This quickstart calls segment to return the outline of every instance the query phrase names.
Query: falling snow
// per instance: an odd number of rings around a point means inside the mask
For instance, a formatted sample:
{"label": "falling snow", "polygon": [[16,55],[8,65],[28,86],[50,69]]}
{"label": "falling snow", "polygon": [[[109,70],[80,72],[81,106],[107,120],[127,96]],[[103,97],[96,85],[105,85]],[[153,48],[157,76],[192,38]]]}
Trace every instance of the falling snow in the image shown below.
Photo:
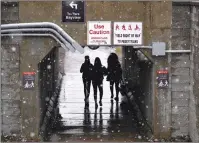
{"label": "falling snow", "polygon": [[51,69],[51,65],[49,65],[48,64],[47,69]]}
{"label": "falling snow", "polygon": [[11,48],[13,52],[16,52],[16,47],[13,47]]}
{"label": "falling snow", "polygon": [[[198,70],[195,70],[194,73],[190,67],[189,72],[187,76],[185,72],[174,73],[177,74],[183,77],[189,76],[189,74],[195,74],[192,76],[197,77],[193,79],[190,79],[194,81],[186,81],[186,83],[182,83],[185,81],[180,78],[182,77],[178,78],[174,77],[177,76],[172,73],[171,74],[171,78],[172,82],[171,85],[173,85],[172,89],[173,91],[167,95],[166,93],[166,97],[163,89],[156,91],[162,93],[157,96],[158,101],[160,100],[171,107],[172,105],[172,112],[177,115],[181,109],[181,106],[187,106],[185,105],[179,105],[173,106],[173,99],[172,102],[167,100],[170,98],[173,98],[174,92],[176,93],[175,98],[177,97],[177,99],[176,100],[180,98],[188,101],[190,107],[192,103],[196,104],[197,97],[191,97],[194,99],[190,99],[190,91],[194,92],[197,89],[199,89],[199,86],[197,86],[198,81],[197,76],[198,78],[199,73]],[[78,92],[78,90],[83,92],[83,90],[82,83],[76,81],[76,78],[80,78],[82,77],[77,74],[73,72],[78,70],[72,67],[79,66],[78,63],[83,60],[83,56],[78,58],[78,56],[72,61],[67,61],[68,63],[74,63],[75,66],[71,66],[71,64],[64,68],[72,70],[66,76],[60,75],[59,74],[59,78],[61,78],[65,79],[69,78],[68,82],[63,84],[63,85],[69,87],[67,88],[72,88],[74,84],[75,85],[76,89],[70,92],[73,93]],[[198,69],[198,63],[190,64],[190,61],[182,61],[181,57],[179,58],[175,58],[179,61],[173,63],[171,66],[171,72],[176,65],[181,67],[186,66],[186,69],[189,64],[195,69]],[[17,97],[13,97],[17,92],[16,96],[17,96],[19,90],[18,89],[14,89],[14,92],[9,90],[10,93],[5,93],[3,98],[1,99],[5,101],[4,105],[2,110],[8,110],[7,108],[6,102],[8,100],[10,101]],[[32,68],[35,66],[30,64],[31,63],[26,63],[25,59],[20,59],[20,63],[18,59],[14,64],[16,68],[18,66],[23,62],[24,62],[26,66],[26,69],[29,68],[28,70],[34,70],[38,72],[38,70]],[[171,40],[178,42],[177,43],[175,48],[178,49],[183,49],[186,45],[186,47],[189,46],[189,43],[186,43],[186,40],[181,40],[182,41],[175,40],[175,37],[169,37],[174,39]],[[150,110],[152,105],[141,98],[137,98],[139,99],[139,105],[141,102],[144,109],[146,107],[145,111],[146,110]],[[11,35],[11,43],[19,43],[23,41],[24,40],[22,36],[16,37],[13,35]],[[102,58],[106,57],[107,55],[102,52],[98,55],[93,54],[92,52],[88,50],[88,47],[87,50],[86,54],[87,54],[93,58],[91,60],[93,63],[94,59],[93,57],[99,56],[102,56]],[[192,13],[194,10],[190,11],[192,12],[186,11],[183,12],[179,9],[175,9],[177,13],[181,14],[192,15],[191,18],[193,18],[197,17],[197,13],[196,16]],[[74,32],[73,31],[78,35],[80,33],[76,30],[79,28],[71,28],[74,26],[69,26],[63,23],[62,22],[61,27],[65,28],[70,28],[69,32],[70,31]],[[2,76],[2,80],[3,82],[7,81],[11,82],[11,77],[8,81],[6,76],[12,77],[12,75],[8,74],[4,71],[2,71],[1,76]],[[36,46],[37,42],[32,42],[32,44],[37,48],[33,48],[28,52],[32,55],[35,55],[37,52],[37,50],[42,50]],[[54,17],[52,16],[56,14],[56,9],[52,9],[51,11],[53,15],[49,15],[51,22],[58,23],[60,22]],[[135,93],[130,91],[131,92],[127,92],[127,94],[132,102],[136,100]],[[60,139],[59,135],[55,134],[51,136],[51,141],[55,142],[60,140]],[[128,18],[128,15],[125,15],[120,11],[117,12],[119,19],[123,19]],[[22,106],[21,102],[27,106],[27,104],[32,101],[27,100],[27,98],[23,98],[22,99],[20,95],[21,101],[20,99],[20,103]],[[65,99],[69,99],[67,91],[62,91],[64,95],[60,100],[61,102],[61,100],[65,102]],[[106,96],[111,96],[109,95],[111,94],[106,91],[106,87],[108,90],[109,86],[110,85],[105,82],[104,87],[104,91]],[[18,53],[18,48],[13,46],[11,48],[12,54]],[[138,51],[137,53],[141,59],[147,60],[147,59],[142,53]],[[25,121],[27,124],[34,121],[36,117],[33,118],[25,119]],[[11,115],[7,115],[7,111],[2,111],[3,115],[5,115],[4,117],[8,118],[12,118],[12,116]],[[182,24],[181,26],[180,23],[175,26],[176,29],[185,30],[183,29],[182,28]],[[130,70],[134,67],[135,62],[132,62],[132,64],[128,66],[127,65],[129,71]],[[180,84],[187,84],[190,86],[185,86],[178,88],[180,89],[175,88]],[[116,118],[115,115],[116,115],[116,111],[115,104],[113,109],[114,109],[112,117]],[[90,108],[91,111],[87,111],[87,114],[91,114],[88,112],[91,112],[93,116],[95,114],[93,108]],[[130,13],[134,9],[132,8],[126,8],[125,10]],[[71,97],[75,100],[81,99],[79,98],[80,92],[79,95]],[[31,132],[30,133],[30,137],[35,137],[37,133]],[[167,128],[167,126],[161,124],[163,123],[157,123],[160,127]],[[111,130],[109,131],[113,133],[118,132],[123,132],[120,130]],[[195,44],[190,44],[194,47],[198,47],[198,43],[196,40]],[[157,107],[160,111],[164,110],[168,110],[166,106],[164,106],[164,109]],[[145,136],[138,135],[136,138],[141,139],[145,138]],[[97,18],[104,21],[104,18],[102,14]],[[93,101],[93,92],[91,92],[90,99],[90,101]],[[67,105],[63,105],[62,107],[66,110],[68,109],[68,103]],[[11,10],[7,8],[3,8],[4,13],[7,11],[11,11]],[[38,14],[40,18],[43,14],[43,13],[39,11],[38,10]],[[165,34],[163,29],[162,34],[159,38],[162,39],[166,39],[161,36]],[[192,41],[194,41],[194,37],[191,32],[190,36]],[[179,121],[175,121],[175,123],[180,124],[178,125],[185,124]],[[103,142],[102,136],[98,135],[97,138],[99,138],[101,142],[102,140]],[[47,69],[52,69],[52,65],[47,65]],[[97,119],[99,115],[100,117],[100,110],[97,110]],[[161,141],[165,141],[163,140],[154,139],[152,140],[156,142]],[[21,85],[19,86],[22,86],[22,81],[18,80],[20,81],[15,82]],[[50,101],[49,97],[44,98],[46,102]],[[106,60],[103,60],[103,65],[107,66]],[[164,18],[165,14],[161,12],[160,16]],[[140,19],[138,14],[134,16],[136,19]],[[146,124],[142,122],[138,122],[143,126],[147,125]],[[131,62],[132,58],[125,58],[126,61],[130,60]],[[141,75],[136,75],[135,78],[139,79]],[[113,4],[112,7],[117,8],[117,4]],[[155,39],[155,36],[149,33],[149,37],[154,37]],[[23,130],[30,127],[22,126]],[[54,44],[52,40],[51,39],[50,43],[52,46]],[[149,97],[150,95],[151,94],[146,94],[143,96]],[[188,117],[189,115],[185,113],[181,114],[186,116]],[[193,53],[198,52],[196,51],[198,50],[193,48],[194,52]],[[155,65],[159,65],[157,61],[155,61]],[[18,135],[14,133],[12,135],[16,137]],[[146,15],[151,15],[151,13],[147,12]],[[13,65],[8,65],[7,68],[11,67]],[[96,8],[92,13],[96,13]],[[182,35],[186,39],[187,35]],[[78,37],[73,36],[73,38],[78,39]],[[35,98],[33,97],[28,95],[28,92],[27,94],[28,97]],[[23,141],[27,141],[25,138],[21,140]],[[16,59],[12,58],[10,59],[13,61]],[[118,117],[118,118],[122,118],[121,117],[125,118],[125,116]],[[92,130],[93,132],[98,130],[92,129]],[[196,53],[194,56],[199,57]],[[15,3],[11,6],[15,7]],[[128,53],[132,52],[128,49]],[[2,88],[6,85],[2,84]],[[109,110],[105,111],[109,114]],[[145,5],[144,3],[145,8],[147,7],[146,3]],[[32,10],[31,12],[30,10],[31,15],[33,14]],[[193,20],[192,24],[196,23]],[[192,25],[191,28],[192,28],[196,25]],[[140,69],[135,72],[140,72]],[[11,106],[15,106],[15,103],[11,103],[14,104]],[[82,106],[79,104],[75,105],[78,106]],[[109,119],[108,115],[105,118]],[[95,17],[93,17],[93,19],[98,19]],[[55,98],[50,98],[53,100],[55,100]],[[16,110],[19,108],[12,108]],[[138,111],[138,107],[133,107],[136,108]],[[32,16],[28,18],[32,19]],[[160,66],[161,69],[164,66]],[[164,68],[168,70],[168,67]],[[19,73],[19,79],[21,78]],[[128,81],[126,81],[126,84],[128,84]],[[8,87],[10,88],[16,88],[14,87]],[[61,88],[65,89],[65,86]],[[61,112],[65,112],[63,109]],[[11,113],[15,114],[15,111]],[[100,123],[97,123],[98,127]],[[86,141],[86,138],[82,139]],[[197,32],[197,30],[193,30],[194,32],[196,31]],[[119,122],[117,125],[120,126]],[[196,32],[195,38],[197,36]],[[181,34],[178,34],[178,38],[179,36]],[[179,91],[174,91],[176,90],[181,90]],[[108,99],[106,102],[110,101]],[[71,56],[71,53],[68,55]],[[170,11],[166,11],[167,13]],[[45,21],[45,17],[43,20]],[[73,53],[74,55],[77,53]],[[4,63],[2,65],[6,66],[4,64]],[[2,70],[6,70],[4,69],[2,68]],[[193,86],[191,85],[189,84],[193,84]],[[129,114],[130,110],[128,110]],[[95,117],[91,117],[92,119]],[[147,119],[145,120],[149,120],[151,119]],[[81,139],[84,137],[80,137]],[[128,74],[131,75],[132,73]],[[58,81],[57,79],[55,82]],[[49,82],[46,81],[48,84]],[[82,97],[80,98],[83,98],[83,94]],[[53,105],[52,103],[49,104]],[[178,57],[178,55],[175,56]],[[128,121],[128,119],[125,120]],[[188,22],[183,22],[186,23]],[[78,71],[79,73],[79,68]],[[146,80],[147,82],[147,77]],[[7,99],[2,99],[5,98]],[[184,137],[187,138],[189,137]]]}
{"label": "falling snow", "polygon": [[34,131],[33,133],[32,131],[30,134],[30,137],[34,137],[35,135]]}

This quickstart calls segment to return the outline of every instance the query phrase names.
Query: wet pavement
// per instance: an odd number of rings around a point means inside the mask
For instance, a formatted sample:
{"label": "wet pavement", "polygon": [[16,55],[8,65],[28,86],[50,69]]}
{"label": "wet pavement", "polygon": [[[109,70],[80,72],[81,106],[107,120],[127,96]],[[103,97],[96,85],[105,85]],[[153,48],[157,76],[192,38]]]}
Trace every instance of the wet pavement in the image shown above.
{"label": "wet pavement", "polygon": [[[66,73],[63,84],[61,92],[59,104],[60,112],[61,116],[63,117],[61,121],[63,125],[66,129],[58,132],[51,137],[51,141],[106,141],[140,141],[141,137],[136,135],[138,132],[135,125],[132,114],[127,107],[121,105],[121,98],[119,102],[111,101],[111,96],[109,86],[109,84],[106,80],[106,76],[103,85],[104,95],[102,101],[103,104],[101,108],[99,105],[96,110],[94,101],[92,83],[91,86],[91,93],[89,99],[89,107],[85,108],[84,98],[83,85],[81,74],[79,71],[85,55],[89,55],[92,63],[94,63],[94,60],[97,56],[100,57],[102,64],[107,67],[107,59],[109,54],[112,50],[110,49],[102,48],[97,50],[92,50],[86,49],[84,54],[74,53],[67,53],[65,61],[65,69]],[[99,101],[99,90],[98,92],[98,103]]]}

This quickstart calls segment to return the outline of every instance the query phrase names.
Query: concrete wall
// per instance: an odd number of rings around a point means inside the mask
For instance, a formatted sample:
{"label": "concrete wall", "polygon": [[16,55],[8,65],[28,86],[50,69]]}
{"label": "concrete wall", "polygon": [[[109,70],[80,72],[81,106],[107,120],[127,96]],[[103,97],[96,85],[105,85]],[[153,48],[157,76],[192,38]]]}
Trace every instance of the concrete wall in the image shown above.
{"label": "concrete wall", "polygon": [[[20,70],[20,74],[25,71],[33,71],[37,72],[38,68],[38,64],[43,58],[57,43],[51,39],[49,38],[37,38],[32,37],[28,38],[24,38],[22,41],[24,42],[21,44],[20,57]],[[20,94],[23,102],[27,102],[21,107],[22,115],[22,123],[25,127],[22,133],[26,138],[31,137],[31,133],[35,133],[35,137],[36,135],[37,137],[38,133],[40,118],[40,104],[39,106],[40,101],[38,83],[39,83],[38,74],[36,74],[36,80],[35,78],[36,87],[33,91],[29,91],[21,90]],[[22,74],[21,77],[22,79]]]}
{"label": "concrete wall", "polygon": [[2,24],[11,23],[15,23],[19,22],[19,7],[18,2],[1,2],[1,22]]}
{"label": "concrete wall", "polygon": [[[92,20],[127,21],[143,21],[144,41],[143,45],[149,45],[153,41],[161,41],[169,43],[170,39],[171,29],[172,3],[170,2],[126,2],[113,2],[109,1],[105,2],[95,1],[86,1],[86,21]],[[19,1],[19,22],[53,22],[57,24],[63,28],[69,35],[83,45],[87,44],[86,43],[86,30],[86,23],[81,24],[75,23],[61,23],[61,1],[41,1],[35,2]],[[18,41],[24,41],[21,43],[19,42],[20,52],[20,66],[19,64],[20,72],[20,79],[22,71],[30,71],[37,70],[37,64],[41,58],[57,43],[53,42],[51,43],[48,39],[44,40],[43,38],[27,38]],[[170,108],[171,104],[170,94],[168,94],[168,90],[157,90],[155,86],[154,87],[155,92],[153,99],[153,108],[154,134],[158,136],[170,136],[170,128],[171,124],[169,119],[171,110]],[[33,117],[39,117],[37,112],[38,108],[36,104],[35,104],[38,100],[38,93],[37,88],[32,92],[20,91],[20,98],[27,102],[26,104],[20,103],[21,107],[22,123],[28,127],[21,129],[23,134],[28,137],[30,136],[30,133],[36,130],[37,126],[33,126],[38,122],[39,118],[33,120],[31,112],[35,113]],[[154,66],[153,70],[155,71],[161,68],[168,67],[168,61],[166,57],[159,57],[161,58],[154,57]],[[156,75],[154,74],[153,80],[156,81]],[[168,49],[171,46],[168,44]],[[25,121],[28,119],[29,123]],[[31,124],[34,128],[31,128]]]}
{"label": "concrete wall", "polygon": [[193,53],[189,54],[172,54],[171,59],[172,77],[171,75],[172,87],[172,127],[173,131],[172,136],[189,135],[193,142],[199,142],[198,129],[199,129],[198,122],[198,109],[199,111],[198,104],[198,86],[199,82],[198,77],[198,65],[199,57],[198,59],[199,31],[199,7],[197,3],[186,3],[182,4],[178,3],[174,3],[173,9],[172,32],[172,49],[183,49],[187,50],[191,49]]}
{"label": "concrete wall", "polygon": [[[172,136],[177,137],[175,136],[188,135],[189,119],[189,109],[190,87],[190,55],[188,54],[172,54],[171,57],[171,66],[170,64],[171,72],[171,82],[172,110]],[[181,50],[179,49],[189,50],[190,48],[190,43],[191,43],[190,39],[191,19],[190,6],[186,5],[173,5],[173,11],[172,9],[173,14],[172,21],[172,49],[176,49]]]}
{"label": "concrete wall", "polygon": [[[144,24],[144,43],[149,44],[152,40],[158,40],[160,38],[167,40],[169,37],[170,30],[169,29],[171,25],[171,2],[132,2],[128,1],[122,2],[116,2],[106,1],[108,2],[100,1],[86,1],[86,11],[85,13],[86,17],[86,21],[92,20],[117,21],[142,21]],[[57,24],[63,28],[69,35],[83,45],[87,44],[86,40],[87,30],[87,23],[63,23],[61,19],[62,11],[61,1],[50,1],[46,2],[42,1],[34,2],[21,1],[19,4],[19,16],[20,22],[40,22],[44,21],[53,22]],[[154,35],[160,35],[159,38]]]}
{"label": "concrete wall", "polygon": [[191,58],[191,74],[190,72],[191,79],[191,83],[192,89],[190,93],[189,108],[189,133],[191,137],[194,142],[199,142],[199,99],[198,101],[199,95],[199,55],[199,5],[195,6],[192,6],[191,11],[191,47],[192,51]]}
{"label": "concrete wall", "polygon": [[[4,50],[3,52],[5,57],[2,62],[2,71],[4,74],[2,77],[2,105],[3,103],[2,109],[4,113],[2,119],[3,117],[3,126],[2,130],[5,135],[11,135],[15,134],[22,135],[24,139],[38,138],[39,125],[40,117],[40,111],[38,81],[38,74],[36,74],[35,84],[35,89],[30,91],[31,90],[23,90],[22,81],[22,72],[37,72],[38,68],[37,66],[39,62],[48,52],[56,43],[56,42],[51,39],[45,38],[35,38],[31,37],[25,38],[20,37],[20,38],[15,37],[11,38],[2,39],[2,46]],[[11,50],[16,46],[16,52]],[[13,62],[8,61],[10,57],[12,60]]]}
{"label": "concrete wall", "polygon": [[[20,84],[21,86],[19,70],[20,71],[19,67],[20,61],[20,46],[16,41],[16,39],[8,39],[4,37],[5,38],[1,38],[1,96],[1,112],[2,124],[1,128],[2,132],[1,131],[2,135],[13,136],[20,136],[22,131],[22,126],[21,112],[20,107],[21,109]],[[4,24],[4,23],[17,22],[19,21],[18,16],[18,4],[16,3],[10,3],[8,4],[3,4],[1,8],[1,23]]]}
{"label": "concrete wall", "polygon": [[14,43],[10,43],[9,41],[2,39],[1,48],[2,48],[1,52],[2,56],[1,65],[1,71],[2,75],[1,79],[1,87],[2,91],[1,92],[2,118],[2,133],[6,135],[10,135],[13,133],[20,135],[21,133],[21,118],[20,104],[21,106],[20,97],[20,91],[19,68],[19,54],[20,48],[18,44]]}
{"label": "concrete wall", "polygon": [[[36,74],[35,84],[35,89],[31,91],[23,90],[22,81],[22,73],[24,72],[33,71],[37,73],[38,69],[38,64],[40,61],[53,47],[59,45],[53,39],[49,38],[45,38],[39,37],[40,38],[30,37],[1,37],[2,57],[2,61],[1,65],[2,77],[1,84],[2,82],[2,94],[1,98],[2,106],[2,134],[5,138],[6,136],[11,137],[16,141],[14,138],[21,140],[20,139],[21,136],[25,140],[38,139],[38,135],[40,118],[40,99],[39,95],[38,82],[38,74]],[[2,24],[19,22],[19,3],[14,2],[8,3],[2,5],[2,18],[1,20]],[[63,50],[60,50],[59,54],[61,54],[59,58],[63,57]],[[63,61],[59,61],[59,64],[63,63]]]}

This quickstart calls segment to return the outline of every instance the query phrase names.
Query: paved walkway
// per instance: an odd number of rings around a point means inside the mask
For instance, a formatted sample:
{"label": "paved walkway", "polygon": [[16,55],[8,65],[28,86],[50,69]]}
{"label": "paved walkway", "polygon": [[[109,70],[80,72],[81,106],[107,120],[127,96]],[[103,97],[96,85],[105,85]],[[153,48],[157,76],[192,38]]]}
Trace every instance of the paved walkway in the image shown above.
{"label": "paved walkway", "polygon": [[[91,84],[91,92],[89,100],[89,108],[85,110],[84,96],[82,79],[79,70],[83,61],[85,55],[89,55],[92,63],[94,63],[94,59],[98,56],[101,60],[103,65],[107,67],[107,60],[108,56],[112,50],[105,48],[100,48],[100,49],[92,51],[90,49],[86,49],[84,54],[74,53],[69,52],[66,57],[65,64],[65,68],[66,74],[64,78],[63,86],[60,98],[60,113],[63,117],[62,122],[64,126],[68,128],[68,129],[57,134],[52,136],[52,141],[58,141],[56,140],[65,141],[101,141],[115,141],[113,140],[122,141],[138,141],[136,138],[136,132],[135,123],[131,114],[127,108],[121,109],[120,104],[120,100],[118,104],[114,101],[111,102],[110,98],[111,96],[109,87],[109,83],[105,80],[103,85],[104,93],[103,99],[102,101],[103,105],[100,109],[100,106],[96,111],[95,107],[93,95],[93,89]],[[99,93],[98,95],[98,102],[99,100]]]}

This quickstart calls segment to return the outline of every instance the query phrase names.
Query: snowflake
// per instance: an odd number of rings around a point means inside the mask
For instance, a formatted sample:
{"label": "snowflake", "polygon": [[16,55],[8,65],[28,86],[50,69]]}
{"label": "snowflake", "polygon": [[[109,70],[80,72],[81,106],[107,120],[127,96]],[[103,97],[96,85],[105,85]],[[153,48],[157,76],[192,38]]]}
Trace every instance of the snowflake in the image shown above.
{"label": "snowflake", "polygon": [[179,82],[179,79],[176,79],[175,82]]}
{"label": "snowflake", "polygon": [[178,112],[178,106],[175,106],[173,110],[174,113]]}
{"label": "snowflake", "polygon": [[11,49],[14,53],[16,51],[16,47],[12,47]]}
{"label": "snowflake", "polygon": [[51,65],[49,65],[48,64],[47,69],[51,69]]}
{"label": "snowflake", "polygon": [[128,92],[127,95],[130,96],[132,95],[132,92]]}
{"label": "snowflake", "polygon": [[22,141],[22,142],[26,142],[27,140],[23,138]]}
{"label": "snowflake", "polygon": [[49,101],[49,97],[47,97],[46,96],[45,101]]}
{"label": "snowflake", "polygon": [[155,142],[159,141],[157,140],[159,139],[154,139]]}
{"label": "snowflake", "polygon": [[139,134],[138,139],[142,139],[142,138]]}
{"label": "snowflake", "polygon": [[33,133],[32,131],[30,134],[31,137],[34,137],[35,135],[34,131]]}
{"label": "snowflake", "polygon": [[24,105],[26,102],[27,101],[23,101]]}
{"label": "snowflake", "polygon": [[51,141],[54,142],[58,141],[59,139],[58,135],[55,134],[51,136]]}

